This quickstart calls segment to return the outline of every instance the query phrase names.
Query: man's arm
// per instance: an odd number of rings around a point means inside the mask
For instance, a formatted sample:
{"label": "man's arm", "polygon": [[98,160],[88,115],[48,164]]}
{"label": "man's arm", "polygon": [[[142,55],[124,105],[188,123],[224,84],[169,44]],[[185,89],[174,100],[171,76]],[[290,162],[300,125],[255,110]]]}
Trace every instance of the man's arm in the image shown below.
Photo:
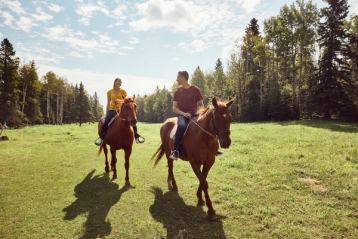
{"label": "man's arm", "polygon": [[197,103],[197,111],[196,109],[197,113],[200,109],[200,108],[204,107],[203,100],[199,100]]}
{"label": "man's arm", "polygon": [[178,102],[177,101],[173,101],[173,112],[178,115],[183,115],[185,117],[190,118],[191,116],[191,114],[190,113],[186,113],[180,110],[178,106]]}

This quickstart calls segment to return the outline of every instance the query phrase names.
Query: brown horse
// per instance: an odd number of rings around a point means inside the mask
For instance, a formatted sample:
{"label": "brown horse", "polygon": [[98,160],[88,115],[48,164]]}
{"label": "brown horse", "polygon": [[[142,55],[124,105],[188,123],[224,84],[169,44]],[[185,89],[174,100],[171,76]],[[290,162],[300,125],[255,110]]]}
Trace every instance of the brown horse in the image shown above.
{"label": "brown horse", "polygon": [[[125,99],[121,107],[120,113],[114,119],[111,125],[108,127],[107,132],[99,149],[98,154],[99,155],[103,149],[105,156],[105,169],[106,173],[109,173],[109,168],[107,154],[108,151],[106,145],[110,145],[111,159],[111,170],[113,171],[113,175],[112,180],[117,179],[117,174],[116,165],[117,161],[116,154],[116,150],[123,149],[124,151],[125,160],[126,178],[125,176],[126,185],[130,185],[129,178],[129,161],[132,150],[132,147],[134,139],[134,132],[132,126],[135,126],[137,122],[136,113],[136,105],[134,99],[130,97]],[[98,133],[100,136],[100,130],[102,125],[102,121],[100,119],[98,126]]]}
{"label": "brown horse", "polygon": [[[232,100],[226,103],[218,102],[214,97],[212,101],[212,106],[205,109],[200,112],[198,118],[189,122],[187,129],[183,137],[180,153],[179,157],[183,160],[189,161],[194,172],[199,180],[199,186],[197,191],[198,205],[204,205],[204,201],[202,197],[202,191],[204,191],[206,204],[208,208],[208,220],[215,220],[216,216],[208,191],[208,184],[206,179],[211,167],[215,161],[215,157],[219,147],[219,143],[222,148],[229,148],[231,143],[230,134],[230,125],[232,116],[229,110],[230,105],[234,102]],[[178,120],[175,118],[170,118],[165,121],[160,130],[161,141],[162,143],[152,158],[156,158],[155,165],[156,165],[165,153],[167,158],[168,168],[168,188],[177,192],[177,186],[173,172],[173,160],[169,159],[170,152],[173,148],[173,141],[170,137],[170,133]]]}

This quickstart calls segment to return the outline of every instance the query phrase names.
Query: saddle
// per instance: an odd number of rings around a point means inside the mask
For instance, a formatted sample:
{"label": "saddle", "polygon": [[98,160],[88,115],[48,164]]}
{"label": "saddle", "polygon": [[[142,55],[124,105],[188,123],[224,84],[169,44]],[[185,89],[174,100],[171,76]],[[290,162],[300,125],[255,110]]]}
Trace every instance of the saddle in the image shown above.
{"label": "saddle", "polygon": [[[110,121],[108,124],[108,129],[113,122],[114,122],[117,117],[119,117],[119,114],[116,114]],[[102,132],[102,128],[105,122],[105,117],[103,117],[100,119],[102,127],[101,125],[101,130]]]}

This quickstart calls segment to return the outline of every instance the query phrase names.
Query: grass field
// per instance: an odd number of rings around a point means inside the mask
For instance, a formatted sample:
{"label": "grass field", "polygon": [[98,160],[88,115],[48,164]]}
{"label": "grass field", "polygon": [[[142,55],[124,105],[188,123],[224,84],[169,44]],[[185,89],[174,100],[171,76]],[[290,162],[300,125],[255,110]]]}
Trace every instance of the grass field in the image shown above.
{"label": "grass field", "polygon": [[215,222],[206,221],[206,207],[196,208],[196,191],[198,182],[188,163],[183,161],[175,162],[174,169],[179,189],[178,193],[168,191],[166,182],[167,172],[166,163],[163,159],[154,170],[150,158],[159,145],[159,124],[139,124],[140,132],[147,138],[144,145],[135,145],[131,159],[130,178],[133,188],[124,188],[124,168],[123,151],[119,152],[118,179],[112,183],[104,173],[104,156],[96,157],[97,147],[92,143],[96,137],[96,125],[36,126],[7,131],[10,141],[0,142],[0,238],[208,238],[357,238],[358,232],[358,124],[318,121],[298,121],[300,122],[232,124],[232,146],[217,160],[208,177],[209,188],[214,207],[222,220]]}

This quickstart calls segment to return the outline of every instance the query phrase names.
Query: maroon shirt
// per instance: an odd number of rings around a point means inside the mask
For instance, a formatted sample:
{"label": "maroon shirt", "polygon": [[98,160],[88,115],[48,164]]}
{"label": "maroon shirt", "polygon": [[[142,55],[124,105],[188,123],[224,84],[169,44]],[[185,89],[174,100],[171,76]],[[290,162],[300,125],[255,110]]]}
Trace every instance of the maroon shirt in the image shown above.
{"label": "maroon shirt", "polygon": [[174,94],[173,101],[176,101],[178,104],[178,108],[182,111],[186,113],[191,113],[189,114],[194,115],[196,113],[197,109],[197,102],[203,99],[202,95],[199,88],[193,85],[188,88],[181,87],[177,89],[175,93]]}

